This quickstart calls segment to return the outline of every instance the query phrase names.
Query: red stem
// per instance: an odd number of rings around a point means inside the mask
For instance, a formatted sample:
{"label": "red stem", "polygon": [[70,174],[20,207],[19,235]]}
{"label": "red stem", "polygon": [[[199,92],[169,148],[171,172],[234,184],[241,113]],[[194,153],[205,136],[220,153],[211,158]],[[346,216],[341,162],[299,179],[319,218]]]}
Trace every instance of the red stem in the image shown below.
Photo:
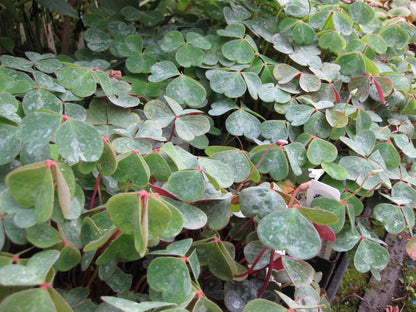
{"label": "red stem", "polygon": [[263,255],[266,251],[269,248],[265,247],[264,247],[260,254],[257,257],[250,268],[244,273],[236,275],[233,276],[236,277],[242,277],[247,275],[251,273],[258,262]]}
{"label": "red stem", "polygon": [[274,260],[273,262],[274,258],[275,251],[273,248],[271,251],[269,263],[269,270],[268,270],[266,278],[263,286],[258,293],[257,297],[260,297],[265,291],[269,283],[273,268]]}
{"label": "red stem", "polygon": [[412,238],[404,234],[400,233],[399,234],[400,236],[406,239],[410,239]]}
{"label": "red stem", "polygon": [[240,228],[228,241],[230,242],[242,231],[244,227],[250,223],[251,226],[252,219],[248,219]]}
{"label": "red stem", "polygon": [[176,115],[175,117],[175,121],[174,121],[172,129],[168,142],[172,142],[171,141],[173,137],[176,124],[175,122],[177,117]]}
{"label": "red stem", "polygon": [[89,210],[91,210],[94,206],[95,199],[97,194],[98,189],[101,177],[101,176],[100,172],[97,177],[96,183],[95,186],[92,197],[90,204]]}

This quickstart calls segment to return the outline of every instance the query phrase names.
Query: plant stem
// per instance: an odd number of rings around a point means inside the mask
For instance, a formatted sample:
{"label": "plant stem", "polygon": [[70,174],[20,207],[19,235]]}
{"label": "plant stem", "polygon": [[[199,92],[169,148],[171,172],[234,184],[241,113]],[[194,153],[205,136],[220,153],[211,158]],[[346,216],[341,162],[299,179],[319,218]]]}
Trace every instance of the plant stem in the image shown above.
{"label": "plant stem", "polygon": [[271,251],[269,263],[269,267],[265,281],[262,287],[259,291],[257,297],[259,297],[263,294],[267,287],[269,283],[273,268],[274,260],[273,262],[274,258],[275,250],[273,249],[271,249]]}
{"label": "plant stem", "polygon": [[288,207],[286,208],[291,208],[297,195],[300,193],[298,192],[304,191],[308,188],[310,187],[310,181],[303,183],[298,186],[298,187],[294,192],[288,204]]}
{"label": "plant stem", "polygon": [[245,226],[249,224],[251,225],[252,221],[251,217],[250,219],[247,220],[240,228],[228,241],[230,242],[242,231]]}
{"label": "plant stem", "polygon": [[245,272],[241,274],[235,275],[233,276],[236,277],[243,277],[250,274],[254,269],[254,268],[260,259],[267,250],[269,248],[265,247],[264,247],[260,254],[257,257],[250,268]]}
{"label": "plant stem", "polygon": [[87,289],[90,289],[93,282],[97,276],[98,274],[98,268],[96,268],[88,282],[86,286]]}
{"label": "plant stem", "polygon": [[94,204],[97,193],[98,190],[101,177],[101,176],[100,172],[97,177],[97,178],[95,186],[91,200],[89,210],[91,210],[94,206]]}
{"label": "plant stem", "polygon": [[237,188],[236,193],[238,193],[244,184],[249,178],[258,168],[264,159],[266,155],[271,149],[274,146],[278,144],[277,140],[276,142],[273,143],[267,148],[262,156],[258,162],[248,175],[248,178],[241,182]]}

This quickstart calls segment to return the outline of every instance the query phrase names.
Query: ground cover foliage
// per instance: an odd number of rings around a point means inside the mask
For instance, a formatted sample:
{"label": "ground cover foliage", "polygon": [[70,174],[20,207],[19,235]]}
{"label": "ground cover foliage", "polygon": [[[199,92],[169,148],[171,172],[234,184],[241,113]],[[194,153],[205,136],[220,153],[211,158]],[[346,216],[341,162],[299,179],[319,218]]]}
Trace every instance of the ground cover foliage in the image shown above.
{"label": "ground cover foliage", "polygon": [[[409,46],[416,38],[416,31],[412,23],[413,6],[405,1],[374,8],[364,2],[290,0],[286,1],[166,1],[156,6],[123,6],[105,1],[82,16],[87,47],[76,51],[74,56],[26,52],[24,57],[9,54],[0,56],[0,164],[1,182],[0,277],[1,311],[35,310],[40,311],[246,311],[330,311],[328,300],[319,285],[320,276],[307,261],[319,254],[322,239],[330,241],[333,251],[350,253],[357,271],[377,276],[390,260],[384,242],[372,232],[363,213],[368,198],[378,198],[378,204],[368,207],[389,233],[400,233],[409,240],[408,253],[415,257],[414,218],[416,176],[413,117],[416,113],[414,94],[415,58]],[[329,194],[308,200],[303,197],[311,185],[310,171],[332,189]]]}

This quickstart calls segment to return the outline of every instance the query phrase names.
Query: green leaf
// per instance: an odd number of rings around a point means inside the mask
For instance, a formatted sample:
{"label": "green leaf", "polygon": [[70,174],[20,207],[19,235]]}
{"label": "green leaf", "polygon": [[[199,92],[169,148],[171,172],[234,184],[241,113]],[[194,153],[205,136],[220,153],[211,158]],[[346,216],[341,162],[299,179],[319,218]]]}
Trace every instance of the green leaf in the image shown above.
{"label": "green leaf", "polygon": [[303,44],[308,44],[312,42],[315,36],[315,34],[313,28],[307,24],[301,21],[292,29],[293,35],[293,39],[296,43]]}
{"label": "green leaf", "polygon": [[222,52],[225,57],[230,60],[242,64],[250,63],[254,56],[254,52],[247,40],[242,38],[243,39],[238,39],[230,41],[226,43],[222,46]]}
{"label": "green leaf", "polygon": [[163,38],[163,42],[161,46],[162,49],[166,52],[170,52],[180,47],[185,44],[185,40],[180,32],[175,30],[176,31],[171,31],[166,33]]}
{"label": "green leaf", "polygon": [[178,241],[174,242],[167,246],[165,250],[156,250],[149,253],[149,254],[162,255],[172,255],[183,256],[187,253],[190,248],[192,243],[192,239],[188,238],[189,239],[185,239]]}
{"label": "green leaf", "polygon": [[345,40],[337,31],[333,30],[325,33],[320,36],[319,41],[319,46],[324,49],[328,49],[336,53],[341,50],[346,48],[346,44],[347,45]]}
{"label": "green leaf", "polygon": [[355,135],[353,139],[348,138],[343,136],[340,137],[340,140],[357,153],[363,156],[369,156],[373,149],[375,145],[376,138],[374,133],[370,130],[365,129],[361,130]]}
{"label": "green leaf", "polygon": [[107,204],[107,211],[110,217],[111,221],[120,231],[126,234],[133,234],[137,223],[141,220],[142,207],[140,202],[140,198],[137,193],[126,193],[122,194],[118,194],[110,198]]}
{"label": "green leaf", "polygon": [[104,145],[100,135],[94,127],[81,121],[73,119],[69,119],[61,125],[56,133],[56,144],[61,155],[70,163],[74,164],[80,161],[93,162],[99,160],[102,154]]}
{"label": "green leaf", "polygon": [[237,98],[241,96],[246,92],[247,88],[244,80],[241,74],[237,72],[229,72],[221,70],[214,70],[211,75],[207,76],[210,81],[210,86],[212,90],[218,93],[223,94],[227,97],[232,98]]}
{"label": "green leaf", "polygon": [[12,55],[2,55],[0,58],[2,65],[3,66],[20,70],[28,72],[33,72],[33,63],[24,58],[11,56]]}
{"label": "green leaf", "polygon": [[375,12],[372,7],[370,7],[367,3],[359,1],[356,1],[349,6],[349,13],[352,20],[356,23],[363,24],[361,25],[366,25],[370,23],[374,18],[375,16]]}
{"label": "green leaf", "polygon": [[337,216],[333,213],[325,209],[302,207],[301,205],[298,209],[301,214],[306,218],[311,221],[319,225],[330,225],[335,224],[340,221],[338,216]]}
{"label": "green leaf", "polygon": [[331,110],[327,109],[325,113],[325,115],[326,119],[331,127],[340,128],[345,128],[347,125],[349,120],[347,116],[342,112],[335,110]]}
{"label": "green leaf", "polygon": [[206,298],[202,297],[198,299],[193,310],[195,312],[221,312],[222,310],[221,308],[212,301]]}
{"label": "green leaf", "polygon": [[153,120],[157,121],[162,127],[166,127],[168,125],[173,121],[175,116],[172,112],[167,106],[167,105],[162,102],[158,100],[152,100],[148,102],[147,102],[145,106],[144,107],[144,112],[147,118]]}
{"label": "green leaf", "polygon": [[312,266],[308,263],[304,261],[290,257],[284,256],[282,260],[283,265],[290,279],[296,287],[301,287],[309,285],[312,281],[314,276],[315,271]]}
{"label": "green leaf", "polygon": [[106,264],[99,267],[99,278],[104,281],[110,286],[113,291],[118,292],[126,292],[130,290],[132,282],[132,275],[126,273],[117,266],[114,262],[111,262]]}
{"label": "green leaf", "polygon": [[317,165],[322,163],[325,162],[331,162],[336,159],[337,155],[337,149],[334,145],[327,141],[317,138],[316,138],[311,141],[307,150],[307,157],[309,161],[313,164]]}
{"label": "green leaf", "polygon": [[300,18],[308,16],[310,13],[310,4],[308,0],[290,0],[285,4],[284,8],[285,14]]}
{"label": "green leaf", "polygon": [[344,225],[345,219],[345,208],[342,202],[333,199],[322,197],[317,197],[311,202],[310,206],[313,207],[318,207],[321,209],[328,211],[332,213],[336,216],[338,217],[338,221],[336,223],[327,225],[334,231],[335,234],[339,232],[340,232]]}
{"label": "green leaf", "polygon": [[173,62],[169,61],[162,61],[152,65],[151,69],[151,75],[147,79],[151,82],[159,82],[178,75],[180,74],[177,68]]}
{"label": "green leaf", "polygon": [[6,178],[6,183],[9,187],[11,193],[16,202],[23,207],[28,208],[35,207],[35,218],[38,223],[42,223],[47,221],[51,217],[53,208],[54,196],[54,188],[51,169],[46,166],[45,162],[41,162],[24,166],[17,169],[8,174]]}
{"label": "green leaf", "polygon": [[55,134],[60,124],[62,117],[58,115],[47,113],[39,112],[35,112],[25,117],[20,124],[17,130],[17,137],[25,143],[25,146],[28,152],[32,153],[40,149],[49,143],[51,139]]}
{"label": "green leaf", "polygon": [[303,144],[298,142],[295,142],[285,146],[284,149],[286,153],[293,172],[296,176],[298,176],[302,174],[302,170],[301,166],[305,163],[307,157],[306,156],[306,152],[305,148]]}
{"label": "green leaf", "polygon": [[[278,147],[275,147],[268,151],[263,160],[259,166],[258,169],[260,173],[269,173],[272,178],[276,181],[282,180],[286,178],[289,172],[289,168],[287,160],[282,149]],[[261,151],[255,153],[252,159],[253,163],[257,164],[263,156],[265,151],[261,149]]]}
{"label": "green leaf", "polygon": [[286,204],[282,197],[275,191],[268,188],[260,187],[249,187],[241,191],[239,197],[239,201],[241,212],[247,217],[257,217],[262,218],[270,213],[278,210],[282,210],[286,208]]}
{"label": "green leaf", "polygon": [[404,230],[406,223],[402,212],[399,206],[385,203],[375,205],[373,213],[375,218],[383,223],[387,231],[390,233],[396,234],[401,232]]}
{"label": "green leaf", "polygon": [[54,268],[56,271],[60,271],[64,272],[68,271],[76,266],[80,263],[81,259],[81,255],[80,251],[72,246],[68,245],[64,246],[60,253],[60,257],[59,258],[54,265]]}
{"label": "green leaf", "polygon": [[348,174],[346,170],[342,167],[334,163],[330,162],[322,162],[321,165],[322,169],[332,178],[336,180],[342,181],[346,179],[347,179]]}
{"label": "green leaf", "polygon": [[175,124],[175,130],[178,136],[187,141],[191,141],[197,136],[203,135],[208,132],[210,128],[210,124],[208,119],[204,116],[194,115],[186,115],[176,119]]}
{"label": "green leaf", "polygon": [[9,264],[0,268],[0,284],[7,286],[31,286],[38,285],[44,282],[46,278],[48,272],[52,266],[57,260],[59,256],[59,251],[55,250],[47,250],[39,252],[34,255],[28,260],[26,265],[16,264]]}
{"label": "green leaf", "polygon": [[110,47],[113,42],[113,40],[108,34],[103,31],[99,29],[93,28],[88,28],[84,33],[84,37],[87,43],[88,48],[95,52],[102,52],[106,50]]}
{"label": "green leaf", "polygon": [[335,29],[341,34],[346,35],[350,35],[352,31],[352,26],[353,22],[349,16],[340,12],[336,12],[332,15],[332,19]]}
{"label": "green leaf", "polygon": [[[307,219],[303,217],[297,209],[287,209],[274,212],[268,215],[261,220],[258,226],[258,236],[264,245],[270,248],[279,250],[286,249],[288,254],[301,259],[308,259],[314,257],[319,251],[321,247],[321,241],[317,232],[311,223]],[[307,244],[308,248],[304,248],[305,244]]]}
{"label": "green leaf", "polygon": [[75,67],[64,67],[59,71],[57,75],[58,81],[61,85],[68,89],[72,91],[73,94],[82,97],[87,97],[93,94],[96,90],[96,83],[93,74],[88,70],[83,68]]}
{"label": "green leaf", "polygon": [[136,185],[140,186],[144,186],[148,183],[150,176],[150,170],[146,162],[142,156],[136,152],[132,151],[123,154],[118,157],[118,165],[116,170],[114,174],[112,175],[115,180],[125,182],[131,182]]}
{"label": "green leaf", "polygon": [[287,312],[287,309],[282,306],[268,300],[264,299],[256,299],[246,303],[248,304],[244,307],[243,312],[260,312],[264,311],[273,312]]}
{"label": "green leaf", "polygon": [[97,170],[104,176],[110,176],[116,171],[118,164],[117,156],[112,146],[108,140],[103,140],[104,145],[103,152],[100,158],[97,163]]}
{"label": "green leaf", "polygon": [[394,134],[393,137],[395,143],[397,147],[399,147],[402,152],[407,156],[411,158],[416,158],[416,150],[414,146],[412,141],[409,141],[409,138],[404,134]]}
{"label": "green leaf", "polygon": [[147,271],[147,279],[150,287],[157,291],[162,292],[163,299],[169,302],[180,303],[184,301],[190,294],[192,289],[191,285],[191,281],[188,269],[185,262],[181,258],[164,257],[160,257],[153,260],[150,264]]}
{"label": "green leaf", "polygon": [[273,75],[280,84],[285,84],[289,82],[301,73],[298,70],[291,66],[283,63],[279,63],[281,64],[276,65],[273,70]]}
{"label": "green leaf", "polygon": [[58,113],[62,113],[62,101],[58,99],[58,98],[48,91],[39,89],[40,90],[33,90],[28,92],[23,99],[22,103],[23,105],[23,109],[26,115],[32,112],[36,112],[40,109],[45,109],[54,112]]}
{"label": "green leaf", "polygon": [[366,272],[370,270],[382,270],[388,263],[390,256],[387,250],[378,244],[366,239],[362,239],[358,247],[354,257],[354,263],[355,267],[358,271],[362,273]]}
{"label": "green leaf", "polygon": [[201,198],[205,191],[205,185],[202,173],[197,170],[188,170],[184,171],[179,171],[175,172],[169,177],[168,182],[168,187],[170,191],[176,195],[181,199],[186,202],[193,202]]}
{"label": "green leaf", "polygon": [[339,64],[341,67],[341,73],[352,77],[362,75],[366,72],[366,66],[363,55],[361,53],[357,52],[351,52],[343,54],[336,59],[336,64]]}
{"label": "green leaf", "polygon": [[17,138],[17,132],[18,128],[17,127],[1,123],[0,124],[0,142],[1,146],[8,147],[0,149],[0,165],[4,165],[12,161],[19,153],[21,145],[21,141]]}
{"label": "green leaf", "polygon": [[126,37],[124,41],[125,42],[120,43],[117,48],[119,53],[124,56],[136,56],[141,54],[142,52],[143,44],[142,39],[140,36],[136,35],[131,35],[127,37]]}
{"label": "green leaf", "polygon": [[55,312],[56,310],[54,303],[49,295],[47,290],[38,288],[34,289],[29,289],[17,292],[5,298],[2,302],[0,306],[0,312],[21,311],[30,311],[35,309],[37,311],[51,312]]}
{"label": "green leaf", "polygon": [[372,48],[379,54],[384,54],[387,50],[387,45],[385,41],[380,35],[381,34],[372,34],[367,37],[367,41],[371,48]]}
{"label": "green leaf", "polygon": [[190,107],[201,107],[206,99],[206,91],[204,87],[197,81],[185,75],[181,75],[170,82],[166,90],[167,95],[178,102],[180,104],[186,104]]}
{"label": "green leaf", "polygon": [[[348,174],[348,179],[355,181],[360,185],[364,183],[362,187],[367,190],[371,189],[377,185],[381,180],[379,174],[373,175],[370,173],[375,169],[368,161],[363,158],[354,156],[349,156],[341,158],[339,165],[343,167],[347,170]],[[364,182],[364,180],[368,174],[370,176]]]}
{"label": "green leaf", "polygon": [[309,119],[312,114],[315,110],[314,108],[309,106],[303,105],[294,105],[290,106],[286,113],[286,119],[290,121],[292,126],[299,126],[305,124]]}
{"label": "green leaf", "polygon": [[184,67],[199,66],[203,63],[205,55],[203,51],[199,48],[195,47],[191,45],[184,45],[177,50],[176,55],[176,60],[178,64]]}
{"label": "green leaf", "polygon": [[261,131],[261,123],[256,117],[242,109],[239,109],[231,114],[226,120],[226,128],[229,133],[236,136],[246,136],[247,138],[254,139],[260,135]]}
{"label": "green leaf", "polygon": [[247,178],[250,171],[250,165],[247,158],[244,156],[243,152],[237,150],[231,149],[233,150],[229,150],[221,151],[212,156],[213,159],[219,160],[229,165],[233,169],[234,173],[234,182],[240,183]]}
{"label": "green leaf", "polygon": [[163,200],[169,204],[173,205],[176,209],[180,211],[183,217],[184,222],[183,227],[187,229],[194,230],[199,229],[206,225],[207,221],[207,217],[206,214],[195,206],[179,201],[169,198],[163,198]]}
{"label": "green leaf", "polygon": [[152,176],[158,181],[167,181],[171,173],[171,170],[167,162],[160,154],[156,152],[152,152],[152,153],[146,155],[144,158],[146,162],[149,167],[151,175]]}
{"label": "green leaf", "polygon": [[36,82],[41,89],[58,92],[65,92],[65,88],[55,82],[56,81],[49,76],[41,72],[37,71],[36,70],[33,74],[34,78],[35,78]]}
{"label": "green leaf", "polygon": [[319,78],[317,76],[310,74],[304,74],[306,73],[300,75],[299,84],[303,91],[304,90],[306,92],[314,92],[319,90],[321,86],[321,82]]}
{"label": "green leaf", "polygon": [[243,24],[238,23],[234,23],[234,24],[227,25],[224,29],[217,30],[218,35],[225,37],[232,37],[239,38],[243,38],[245,34],[245,28]]}
{"label": "green leaf", "polygon": [[397,150],[393,145],[392,143],[391,143],[386,142],[375,145],[374,149],[374,153],[376,151],[380,151],[381,155],[382,156],[384,161],[387,168],[388,169],[393,169],[397,168],[400,164],[400,156]]}
{"label": "green leaf", "polygon": [[42,5],[53,11],[54,11],[63,15],[65,15],[78,19],[78,14],[76,10],[67,2],[64,0],[39,0],[38,2]]}
{"label": "green leaf", "polygon": [[173,305],[172,303],[165,302],[151,301],[147,301],[140,303],[134,301],[112,296],[101,296],[101,299],[106,302],[120,310],[124,312],[143,312],[148,311],[152,309],[166,307]]}
{"label": "green leaf", "polygon": [[231,167],[222,162],[218,160],[200,157],[197,159],[201,169],[202,169],[207,173],[214,178],[219,185],[224,188],[230,187],[234,181],[234,172]]}
{"label": "green leaf", "polygon": [[[126,59],[126,66],[129,72],[134,73],[150,73],[151,71],[151,67],[156,63],[155,59],[149,56],[145,55],[140,55],[136,56],[132,56]],[[138,94],[145,96],[142,91]],[[132,90],[134,89],[132,85]]]}
{"label": "green leaf", "polygon": [[45,223],[41,224],[37,224],[31,227],[26,229],[27,238],[31,243],[37,247],[42,248],[47,248],[52,246],[62,241],[60,234],[51,226]]}
{"label": "green leaf", "polygon": [[392,25],[383,29],[380,33],[381,36],[385,41],[388,47],[393,47],[399,49],[403,48],[408,44],[409,36],[407,32],[399,26],[397,25]]}

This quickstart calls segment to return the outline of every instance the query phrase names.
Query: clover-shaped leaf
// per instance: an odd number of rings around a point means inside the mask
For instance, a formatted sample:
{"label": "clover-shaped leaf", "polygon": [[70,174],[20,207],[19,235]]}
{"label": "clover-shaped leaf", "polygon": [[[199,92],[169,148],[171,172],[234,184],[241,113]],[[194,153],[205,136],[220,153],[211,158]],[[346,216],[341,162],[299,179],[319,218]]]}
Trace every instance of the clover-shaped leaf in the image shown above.
{"label": "clover-shaped leaf", "polygon": [[98,160],[101,156],[104,147],[103,142],[96,128],[84,122],[74,119],[69,119],[60,126],[56,133],[56,144],[61,155],[70,163],[74,164],[80,161],[93,162]]}
{"label": "clover-shaped leaf", "polygon": [[59,256],[59,251],[55,250],[45,250],[37,253],[31,257],[28,261],[26,265],[16,264],[11,264],[4,266],[0,269],[0,284],[7,286],[27,286],[38,285],[45,282],[46,277],[48,272],[53,265],[57,260]]}
{"label": "clover-shaped leaf", "polygon": [[353,150],[357,153],[363,156],[369,156],[373,149],[375,144],[376,139],[375,135],[372,131],[365,129],[363,129],[356,134],[353,139],[348,138],[343,136],[339,138],[341,139],[340,140],[350,147]]}
{"label": "clover-shaped leaf", "polygon": [[241,191],[239,197],[240,208],[242,213],[247,217],[253,217],[257,216],[261,219],[270,213],[278,210],[282,210],[286,208],[286,205],[282,197],[276,192],[268,188],[260,187],[249,187]]}
{"label": "clover-shaped leaf", "polygon": [[139,186],[143,186],[147,184],[149,180],[150,176],[150,170],[146,162],[143,157],[136,151],[131,151],[118,156],[118,166],[112,177],[118,181],[131,182]]}
{"label": "clover-shaped leaf", "polygon": [[162,61],[152,65],[151,69],[151,75],[147,79],[151,82],[159,82],[178,75],[180,74],[177,68],[173,62],[169,61]]}
{"label": "clover-shaped leaf", "polygon": [[174,99],[180,104],[186,104],[190,107],[201,107],[206,99],[206,91],[204,87],[197,81],[185,75],[181,75],[169,83],[167,87],[166,92],[168,96]]}
{"label": "clover-shaped leaf", "polygon": [[332,51],[337,53],[339,51],[346,48],[346,42],[344,38],[336,31],[330,31],[321,35],[319,39],[319,46],[324,49],[328,49]]}
{"label": "clover-shaped leaf", "polygon": [[242,38],[243,39],[238,39],[230,41],[226,43],[222,46],[222,52],[225,57],[232,61],[236,61],[238,63],[243,64],[250,63],[254,56],[254,52],[253,49],[246,39]]}
{"label": "clover-shaped leaf", "polygon": [[241,74],[233,71],[229,72],[221,70],[215,70],[208,77],[210,81],[210,86],[212,90],[216,92],[224,95],[230,98],[235,98],[239,97],[245,93],[247,89],[245,82]]}
{"label": "clover-shaped leaf", "polygon": [[261,123],[257,118],[248,112],[242,109],[239,109],[231,114],[226,120],[226,127],[229,133],[236,136],[241,136],[243,135],[249,138],[253,139],[259,136],[261,131],[260,127]]}
{"label": "clover-shaped leaf", "polygon": [[[308,259],[314,257],[319,251],[321,247],[321,242],[318,233],[310,222],[304,217],[300,213],[297,209],[286,209],[274,212],[264,217],[260,222],[258,226],[258,236],[264,245],[270,248],[280,250],[285,249],[291,255],[303,259]],[[305,244],[309,247],[304,249]]]}
{"label": "clover-shaped leaf", "polygon": [[17,131],[17,135],[20,140],[25,143],[25,146],[28,152],[33,152],[40,149],[49,143],[51,139],[55,134],[61,122],[62,118],[60,115],[43,112],[35,112],[25,117],[20,124]]}
{"label": "clover-shaped leaf", "polygon": [[387,264],[389,260],[390,256],[387,250],[378,244],[371,241],[367,239],[362,239],[358,247],[354,257],[354,264],[357,270],[362,273],[366,272],[370,270],[373,274],[379,281],[380,277],[377,271],[383,269]]}
{"label": "clover-shaped leaf", "polygon": [[201,198],[205,191],[205,186],[204,179],[201,172],[197,170],[185,170],[183,171],[178,171],[174,173],[169,177],[168,182],[168,187],[170,191],[176,195],[181,199],[186,202],[193,202]]}
{"label": "clover-shaped leaf", "polygon": [[148,267],[147,276],[148,283],[151,288],[162,293],[163,299],[168,302],[179,303],[183,302],[191,293],[192,288],[191,285],[191,280],[187,266],[183,259],[170,257],[160,257],[153,260]]}
{"label": "clover-shaped leaf", "polygon": [[336,158],[338,153],[336,147],[331,143],[318,138],[316,138],[311,141],[307,150],[307,157],[310,162],[317,165],[322,163],[323,162],[332,162]]}
{"label": "clover-shaped leaf", "polygon": [[96,90],[96,82],[92,73],[88,70],[84,68],[78,67],[64,67],[59,71],[57,75],[58,81],[61,85],[68,89],[72,91],[72,93],[78,96],[82,97],[86,97],[92,95]]}

